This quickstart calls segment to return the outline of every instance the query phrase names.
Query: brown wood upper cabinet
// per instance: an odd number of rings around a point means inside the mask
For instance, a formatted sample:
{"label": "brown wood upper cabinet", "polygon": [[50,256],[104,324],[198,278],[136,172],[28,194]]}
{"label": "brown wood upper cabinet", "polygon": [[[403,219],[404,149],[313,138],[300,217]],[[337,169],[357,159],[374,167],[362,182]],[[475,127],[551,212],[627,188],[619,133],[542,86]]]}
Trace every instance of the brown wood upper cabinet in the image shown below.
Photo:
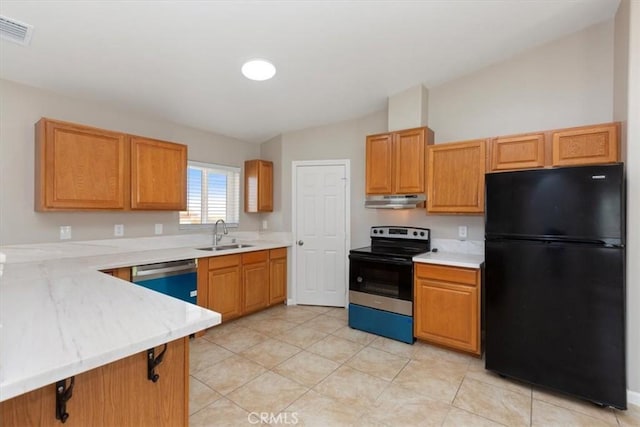
{"label": "brown wood upper cabinet", "polygon": [[490,140],[490,151],[489,172],[495,172],[523,169],[564,166],[611,163],[620,161],[620,122],[609,123],[546,131],[542,132],[498,137]]}
{"label": "brown wood upper cabinet", "polygon": [[154,140],[71,123],[42,118],[36,125],[35,174],[35,207],[36,211],[77,210],[182,210],[186,209],[186,187],[187,149],[186,145]]}
{"label": "brown wood upper cabinet", "polygon": [[366,143],[366,195],[410,194],[424,193],[425,159],[425,145],[433,144],[433,131],[425,127],[367,136]]}
{"label": "brown wood upper cabinet", "polygon": [[138,210],[186,210],[186,195],[187,147],[184,145],[140,137],[132,136],[130,140],[131,158],[131,209]]}
{"label": "brown wood upper cabinet", "polygon": [[545,147],[546,137],[545,133],[534,133],[530,134],[507,136],[493,138],[490,142],[490,171],[496,171],[535,168],[540,168],[545,166]]}
{"label": "brown wood upper cabinet", "polygon": [[620,131],[619,133],[620,124],[617,122],[605,124],[579,127],[557,130],[552,132],[552,166],[561,166],[608,163],[616,162],[620,160],[619,139]]}
{"label": "brown wood upper cabinet", "polygon": [[245,197],[244,210],[246,213],[269,212],[273,212],[273,162],[264,160],[250,160],[245,162],[244,179],[244,193]]}
{"label": "brown wood upper cabinet", "polygon": [[439,144],[428,146],[427,201],[427,213],[484,213],[484,177],[486,166],[486,140],[473,140],[463,142]]}
{"label": "brown wood upper cabinet", "polygon": [[42,119],[36,124],[35,209],[39,211],[64,210],[124,209],[127,182],[126,177],[128,171],[128,157],[126,135],[119,133],[64,122]]}

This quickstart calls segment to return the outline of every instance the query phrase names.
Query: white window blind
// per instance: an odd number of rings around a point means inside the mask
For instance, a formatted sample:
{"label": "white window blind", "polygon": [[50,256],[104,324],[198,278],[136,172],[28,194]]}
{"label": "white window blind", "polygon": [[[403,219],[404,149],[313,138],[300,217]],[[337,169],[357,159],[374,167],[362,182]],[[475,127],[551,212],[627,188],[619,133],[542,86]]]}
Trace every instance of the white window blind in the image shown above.
{"label": "white window blind", "polygon": [[230,167],[189,161],[188,165],[187,178],[187,210],[180,212],[180,225],[214,224],[218,219],[223,219],[229,226],[237,225],[239,221],[240,201],[240,168]]}

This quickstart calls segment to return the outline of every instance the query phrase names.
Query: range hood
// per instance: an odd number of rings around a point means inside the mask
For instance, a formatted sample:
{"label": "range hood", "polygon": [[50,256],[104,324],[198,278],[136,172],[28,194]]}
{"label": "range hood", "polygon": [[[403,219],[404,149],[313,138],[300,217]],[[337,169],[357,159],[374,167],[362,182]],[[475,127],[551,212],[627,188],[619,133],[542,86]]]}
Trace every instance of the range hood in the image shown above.
{"label": "range hood", "polygon": [[421,204],[426,201],[426,196],[423,194],[418,194],[416,195],[395,195],[373,196],[367,196],[365,202],[365,208],[386,209],[411,209],[416,208]]}

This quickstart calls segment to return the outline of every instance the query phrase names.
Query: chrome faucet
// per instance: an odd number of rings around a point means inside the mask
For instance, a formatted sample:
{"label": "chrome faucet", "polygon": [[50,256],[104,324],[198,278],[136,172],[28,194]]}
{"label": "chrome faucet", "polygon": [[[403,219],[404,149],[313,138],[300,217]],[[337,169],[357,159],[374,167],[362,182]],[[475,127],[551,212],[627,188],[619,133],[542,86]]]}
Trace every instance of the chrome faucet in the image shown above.
{"label": "chrome faucet", "polygon": [[218,224],[221,222],[223,226],[223,234],[226,235],[228,234],[228,230],[226,224],[223,219],[218,219],[215,224],[214,226],[213,233],[213,246],[217,246],[218,242],[222,239],[222,235],[218,233]]}

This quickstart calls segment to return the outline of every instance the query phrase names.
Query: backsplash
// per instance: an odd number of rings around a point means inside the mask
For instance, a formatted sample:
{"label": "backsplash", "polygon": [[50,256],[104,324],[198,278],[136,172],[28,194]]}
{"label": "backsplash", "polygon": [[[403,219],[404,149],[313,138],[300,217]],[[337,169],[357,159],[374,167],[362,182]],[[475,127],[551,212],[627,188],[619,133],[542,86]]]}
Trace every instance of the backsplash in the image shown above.
{"label": "backsplash", "polygon": [[439,252],[447,252],[480,255],[484,255],[484,241],[471,240],[443,239],[437,239],[433,238],[431,242],[431,249],[437,248]]}

